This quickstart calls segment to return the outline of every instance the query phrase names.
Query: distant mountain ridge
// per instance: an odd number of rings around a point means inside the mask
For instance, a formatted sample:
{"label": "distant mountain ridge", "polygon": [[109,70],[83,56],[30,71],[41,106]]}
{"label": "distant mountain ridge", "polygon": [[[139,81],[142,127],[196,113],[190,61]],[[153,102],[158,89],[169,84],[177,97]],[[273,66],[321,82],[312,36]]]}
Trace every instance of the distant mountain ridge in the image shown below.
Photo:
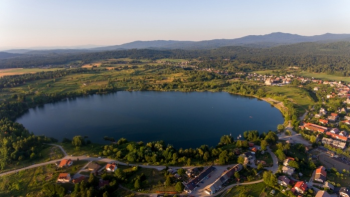
{"label": "distant mountain ridge", "polygon": [[245,36],[240,38],[232,39],[219,39],[199,41],[185,41],[165,40],[143,41],[136,41],[119,45],[100,47],[81,49],[83,48],[71,49],[35,50],[26,49],[12,50],[8,50],[3,52],[12,53],[18,53],[30,55],[56,53],[61,53],[88,52],[107,51],[116,50],[139,49],[178,49],[189,50],[212,49],[223,47],[232,46],[240,46],[256,48],[266,48],[284,45],[294,44],[306,42],[319,42],[326,43],[331,42],[346,41],[350,41],[350,34],[335,34],[327,33],[322,35],[308,36],[303,36],[295,34],[277,32],[273,33],[264,35],[253,35]]}
{"label": "distant mountain ridge", "polygon": [[242,46],[262,48],[271,47],[280,45],[293,44],[305,42],[327,42],[346,41],[350,41],[350,34],[331,34],[329,33],[321,35],[309,36],[304,36],[293,34],[277,32],[265,35],[251,35],[240,38],[232,39],[219,39],[200,41],[176,41],[172,40],[166,41],[167,40],[145,41],[136,41],[120,45],[111,46],[94,48],[93,50],[112,50],[135,49],[155,48],[162,49],[211,49],[223,47],[228,46]]}

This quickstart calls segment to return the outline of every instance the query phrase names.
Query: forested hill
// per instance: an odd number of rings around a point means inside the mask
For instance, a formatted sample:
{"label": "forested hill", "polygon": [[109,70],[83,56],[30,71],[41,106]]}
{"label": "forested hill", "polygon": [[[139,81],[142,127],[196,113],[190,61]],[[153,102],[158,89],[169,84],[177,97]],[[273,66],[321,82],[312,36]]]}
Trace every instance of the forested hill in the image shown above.
{"label": "forested hill", "polygon": [[195,58],[204,61],[211,61],[227,59],[236,64],[249,64],[261,69],[265,69],[271,67],[299,66],[303,69],[308,69],[317,72],[331,72],[335,71],[340,72],[350,70],[350,42],[336,42],[334,43],[303,43],[279,46],[270,48],[259,48],[236,46],[232,47],[224,47],[216,49],[206,50],[165,50],[143,49],[121,50],[100,52],[63,54],[39,55],[27,57],[19,57],[7,59],[0,59],[0,68],[25,67],[31,67],[51,65],[56,65],[69,64],[70,62],[79,60],[83,63],[89,63],[100,59],[121,58],[146,59],[154,60],[164,58],[187,59],[191,59]]}

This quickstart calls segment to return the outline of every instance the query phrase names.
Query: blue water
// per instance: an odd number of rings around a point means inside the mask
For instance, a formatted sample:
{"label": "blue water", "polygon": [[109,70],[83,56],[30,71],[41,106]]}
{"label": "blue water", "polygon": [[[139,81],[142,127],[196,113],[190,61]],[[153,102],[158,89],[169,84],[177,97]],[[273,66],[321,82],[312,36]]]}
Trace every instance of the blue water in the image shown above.
{"label": "blue water", "polygon": [[21,123],[31,132],[37,135],[44,135],[61,140],[65,137],[70,139],[76,135],[88,136],[92,142],[106,144],[111,142],[103,140],[104,136],[114,137],[116,140],[122,137],[132,141],[141,141],[146,142],[160,140],[164,140],[167,144],[171,144],[178,148],[198,147],[203,144],[214,146],[219,142],[221,136],[232,134],[235,138],[247,130],[256,130],[263,132],[276,129],[284,120],[279,110],[273,107],[268,103],[254,98],[244,97],[223,92],[216,93],[206,92],[193,92],[189,93],[177,92],[121,92],[105,95],[94,95],[60,102],[52,104],[45,104],[44,107],[31,109],[25,114],[16,120]]}

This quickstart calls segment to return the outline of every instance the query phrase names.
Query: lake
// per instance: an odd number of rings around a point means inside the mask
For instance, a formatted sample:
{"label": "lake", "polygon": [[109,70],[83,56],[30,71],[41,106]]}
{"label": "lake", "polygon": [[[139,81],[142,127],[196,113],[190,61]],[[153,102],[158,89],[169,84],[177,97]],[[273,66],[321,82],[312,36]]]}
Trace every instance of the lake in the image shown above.
{"label": "lake", "polygon": [[277,125],[284,122],[281,112],[266,102],[253,98],[234,95],[224,92],[193,92],[189,93],[177,92],[160,92],[144,91],[142,92],[121,92],[105,95],[95,95],[77,98],[49,104],[31,109],[27,113],[15,120],[22,124],[31,132],[37,135],[44,135],[55,138],[61,141],[64,138],[71,138],[76,135],[88,136],[92,142],[106,144],[111,142],[103,140],[104,136],[113,137],[117,140],[123,137],[131,141],[140,141],[147,142],[161,140],[178,148],[196,148],[203,144],[214,146],[218,144],[221,136],[231,134],[235,138],[247,130],[257,130],[262,133],[271,130],[276,130]]}

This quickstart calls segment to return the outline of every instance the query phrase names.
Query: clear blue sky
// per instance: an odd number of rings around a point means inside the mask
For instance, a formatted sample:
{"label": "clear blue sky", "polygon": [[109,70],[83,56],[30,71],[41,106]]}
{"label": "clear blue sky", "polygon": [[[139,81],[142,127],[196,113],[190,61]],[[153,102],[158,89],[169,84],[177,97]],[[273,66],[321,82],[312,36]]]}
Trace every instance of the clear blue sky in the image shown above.
{"label": "clear blue sky", "polygon": [[114,45],[139,40],[194,40],[194,41],[224,38],[228,39],[241,37],[247,35],[259,35],[274,32],[283,32],[304,35],[314,35],[328,33],[350,33],[350,0],[294,0],[290,1],[272,0],[214,0],[210,1],[202,0],[125,0],[121,1],[115,0],[105,1],[88,0],[0,0],[0,49],[38,47],[76,46],[83,45]]}

